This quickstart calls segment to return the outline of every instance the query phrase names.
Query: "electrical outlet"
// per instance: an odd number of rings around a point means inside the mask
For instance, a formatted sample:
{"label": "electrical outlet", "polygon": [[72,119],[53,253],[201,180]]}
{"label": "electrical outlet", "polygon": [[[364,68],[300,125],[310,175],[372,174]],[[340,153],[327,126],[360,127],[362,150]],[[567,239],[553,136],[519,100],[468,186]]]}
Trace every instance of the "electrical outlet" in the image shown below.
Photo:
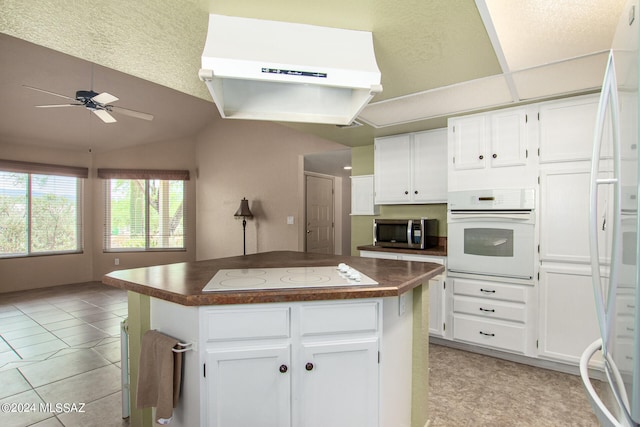
{"label": "electrical outlet", "polygon": [[287,224],[289,225],[293,225],[294,223],[294,216],[287,216]]}
{"label": "electrical outlet", "polygon": [[120,263],[119,258],[115,258],[114,261],[114,263],[117,267]]}
{"label": "electrical outlet", "polygon": [[406,294],[403,294],[399,296],[399,316],[402,316],[406,311]]}

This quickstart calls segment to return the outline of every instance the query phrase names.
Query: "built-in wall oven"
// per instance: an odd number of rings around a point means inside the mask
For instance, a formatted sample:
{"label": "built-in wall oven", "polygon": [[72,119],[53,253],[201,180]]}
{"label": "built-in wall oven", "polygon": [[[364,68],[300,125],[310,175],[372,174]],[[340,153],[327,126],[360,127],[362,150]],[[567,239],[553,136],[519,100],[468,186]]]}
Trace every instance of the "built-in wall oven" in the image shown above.
{"label": "built-in wall oven", "polygon": [[503,189],[501,190],[486,190],[450,192],[448,202],[448,271],[451,276],[462,275],[477,275],[528,281],[533,281],[535,262],[535,196],[534,189]]}

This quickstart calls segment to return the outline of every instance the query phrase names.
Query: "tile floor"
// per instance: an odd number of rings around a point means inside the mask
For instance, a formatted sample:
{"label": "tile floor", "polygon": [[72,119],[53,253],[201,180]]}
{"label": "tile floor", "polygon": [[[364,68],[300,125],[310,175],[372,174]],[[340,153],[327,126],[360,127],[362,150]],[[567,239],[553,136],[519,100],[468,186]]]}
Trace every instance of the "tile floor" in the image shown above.
{"label": "tile floor", "polygon": [[0,294],[0,427],[33,426],[43,427],[66,426],[128,426],[128,421],[121,418],[120,323],[127,315],[127,292],[95,282],[79,284],[19,292]]}
{"label": "tile floor", "polygon": [[[121,418],[120,342],[119,333],[120,323],[127,315],[127,292],[93,282],[0,295],[0,408],[23,408],[21,413],[0,411],[0,427],[32,426],[45,427],[76,426],[123,427],[130,424]],[[523,365],[435,345],[430,345],[430,423],[431,427],[484,426],[532,426],[596,426],[597,422],[587,402],[578,377]],[[57,414],[55,404],[67,404]],[[82,409],[82,413],[69,411]],[[47,403],[52,404],[47,412]]]}

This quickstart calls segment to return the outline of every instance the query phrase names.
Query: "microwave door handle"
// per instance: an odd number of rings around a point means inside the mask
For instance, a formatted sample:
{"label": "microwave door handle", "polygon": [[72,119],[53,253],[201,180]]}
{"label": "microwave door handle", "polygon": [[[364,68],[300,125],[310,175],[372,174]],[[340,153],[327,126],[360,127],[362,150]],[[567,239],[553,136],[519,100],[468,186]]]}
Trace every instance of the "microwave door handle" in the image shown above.
{"label": "microwave door handle", "polygon": [[408,221],[407,232],[407,242],[410,246],[412,242],[413,225],[413,221],[411,220]]}

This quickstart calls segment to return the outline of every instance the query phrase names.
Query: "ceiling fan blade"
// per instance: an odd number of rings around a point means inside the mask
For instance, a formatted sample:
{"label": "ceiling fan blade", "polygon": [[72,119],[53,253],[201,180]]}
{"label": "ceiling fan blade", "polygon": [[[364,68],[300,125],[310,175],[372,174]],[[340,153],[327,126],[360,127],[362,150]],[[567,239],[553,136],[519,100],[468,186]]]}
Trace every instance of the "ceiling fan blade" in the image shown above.
{"label": "ceiling fan blade", "polygon": [[76,99],[68,96],[49,91],[30,86],[26,85],[23,85],[23,87],[33,90],[45,93],[56,96],[74,101],[76,101]]}
{"label": "ceiling fan blade", "polygon": [[64,107],[68,107],[85,106],[82,104],[53,104],[51,105],[38,105],[34,107],[39,108],[51,108]]}
{"label": "ceiling fan blade", "polygon": [[108,111],[133,117],[149,121],[153,120],[154,116],[150,114],[133,110],[115,106],[108,106]]}
{"label": "ceiling fan blade", "polygon": [[118,101],[119,98],[116,97],[106,92],[103,92],[91,98],[94,102],[102,104],[108,104],[112,102]]}
{"label": "ceiling fan blade", "polygon": [[106,110],[102,110],[98,109],[99,110],[92,110],[94,114],[100,118],[103,122],[108,123],[112,123],[116,122],[116,119],[112,116]]}

